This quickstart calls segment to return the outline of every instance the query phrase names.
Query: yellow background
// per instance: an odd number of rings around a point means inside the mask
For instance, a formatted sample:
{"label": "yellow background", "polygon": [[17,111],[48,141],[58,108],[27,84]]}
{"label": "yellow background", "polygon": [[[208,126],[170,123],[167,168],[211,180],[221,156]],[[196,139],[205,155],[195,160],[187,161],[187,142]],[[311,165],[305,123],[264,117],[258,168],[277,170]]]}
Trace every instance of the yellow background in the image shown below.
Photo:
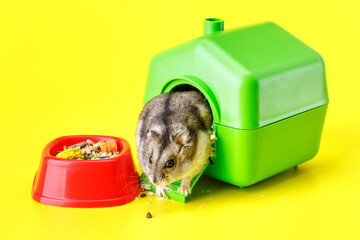
{"label": "yellow background", "polygon": [[[359,7],[355,1],[198,1],[190,0],[178,1],[39,1],[13,1],[1,0],[0,5],[0,81],[1,147],[0,164],[0,239],[150,239],[154,238],[181,239],[227,239],[231,236],[236,239],[359,239],[360,185],[359,69],[360,43],[359,22]],[[135,139],[134,135],[138,116],[141,109],[149,61],[154,54],[201,35],[203,18],[217,17],[225,19],[225,30],[267,20],[274,21],[317,51],[325,58],[330,102],[319,153],[314,159],[299,166],[297,171],[289,170],[244,190],[203,176],[195,188],[192,201],[186,204],[169,201],[157,201],[155,197],[147,197],[123,206],[99,209],[76,209],[55,207],[42,205],[32,200],[30,194],[33,178],[38,166],[42,149],[49,141],[59,136],[74,134],[96,134],[120,136],[129,140],[136,161]],[[144,218],[148,210],[154,215],[152,219]]]}

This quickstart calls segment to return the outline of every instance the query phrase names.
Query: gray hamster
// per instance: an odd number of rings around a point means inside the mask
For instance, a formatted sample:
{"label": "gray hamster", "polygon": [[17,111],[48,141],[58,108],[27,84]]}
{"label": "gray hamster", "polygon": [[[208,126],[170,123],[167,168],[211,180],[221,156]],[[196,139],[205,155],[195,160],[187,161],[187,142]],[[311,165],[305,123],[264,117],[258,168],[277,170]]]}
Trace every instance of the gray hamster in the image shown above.
{"label": "gray hamster", "polygon": [[164,190],[169,188],[167,186],[175,181],[182,180],[178,191],[186,195],[191,193],[190,182],[201,171],[208,160],[211,152],[212,116],[210,107],[206,99],[200,92],[194,91],[186,91],[182,92],[177,92],[165,93],[158,96],[149,101],[144,107],[140,115],[136,133],[136,140],[140,165],[143,171],[148,178],[156,187],[156,194],[166,196]]}

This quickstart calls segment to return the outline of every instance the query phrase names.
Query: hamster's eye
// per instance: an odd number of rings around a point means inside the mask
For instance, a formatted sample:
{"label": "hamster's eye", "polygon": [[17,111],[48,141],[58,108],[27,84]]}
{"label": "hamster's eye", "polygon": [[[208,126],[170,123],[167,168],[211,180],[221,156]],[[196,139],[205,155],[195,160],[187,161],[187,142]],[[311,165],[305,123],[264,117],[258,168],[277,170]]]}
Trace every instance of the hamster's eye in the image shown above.
{"label": "hamster's eye", "polygon": [[167,161],[165,165],[165,168],[172,168],[174,165],[174,160],[171,159]]}
{"label": "hamster's eye", "polygon": [[149,161],[150,164],[152,164],[152,156],[150,156]]}

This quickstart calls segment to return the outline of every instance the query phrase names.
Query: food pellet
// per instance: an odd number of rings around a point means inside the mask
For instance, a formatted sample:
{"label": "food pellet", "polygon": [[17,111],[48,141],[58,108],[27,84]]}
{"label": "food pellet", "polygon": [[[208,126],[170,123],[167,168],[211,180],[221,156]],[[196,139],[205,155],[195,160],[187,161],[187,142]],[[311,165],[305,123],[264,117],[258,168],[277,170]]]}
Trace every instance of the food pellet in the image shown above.
{"label": "food pellet", "polygon": [[96,143],[90,139],[86,139],[88,140],[69,146],[63,146],[63,151],[56,152],[56,157],[60,158],[71,159],[84,160],[88,160],[105,159],[112,158],[119,155],[116,142],[113,140],[105,142],[104,141],[100,141]]}
{"label": "food pellet", "polygon": [[82,152],[79,148],[69,148],[65,150],[60,152],[55,156],[59,158],[70,159],[84,159],[84,156]]}
{"label": "food pellet", "polygon": [[100,147],[102,152],[107,152],[105,153],[113,152],[117,152],[117,146],[115,141],[111,140],[112,141],[108,141],[106,142],[100,143]]}
{"label": "food pellet", "polygon": [[83,141],[85,142],[82,142],[72,145],[68,147],[66,147],[66,149],[80,147],[78,148],[82,148],[86,146],[87,144],[87,142]]}
{"label": "food pellet", "polygon": [[148,212],[146,216],[146,218],[152,218],[152,216],[150,212]]}
{"label": "food pellet", "polygon": [[143,194],[140,194],[141,199],[142,198],[146,197],[146,193],[141,193]]}

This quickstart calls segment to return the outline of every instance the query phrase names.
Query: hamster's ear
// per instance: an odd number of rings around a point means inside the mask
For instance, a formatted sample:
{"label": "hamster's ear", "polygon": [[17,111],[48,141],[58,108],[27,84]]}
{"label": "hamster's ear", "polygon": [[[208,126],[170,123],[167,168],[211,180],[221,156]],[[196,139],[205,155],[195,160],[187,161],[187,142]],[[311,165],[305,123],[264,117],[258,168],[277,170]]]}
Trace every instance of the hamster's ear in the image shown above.
{"label": "hamster's ear", "polygon": [[161,132],[161,128],[158,126],[153,126],[152,128],[148,130],[147,137],[149,139],[156,139],[160,137]]}
{"label": "hamster's ear", "polygon": [[192,136],[190,131],[188,130],[179,129],[175,134],[171,136],[171,140],[177,144],[181,146],[191,146],[192,144]]}

